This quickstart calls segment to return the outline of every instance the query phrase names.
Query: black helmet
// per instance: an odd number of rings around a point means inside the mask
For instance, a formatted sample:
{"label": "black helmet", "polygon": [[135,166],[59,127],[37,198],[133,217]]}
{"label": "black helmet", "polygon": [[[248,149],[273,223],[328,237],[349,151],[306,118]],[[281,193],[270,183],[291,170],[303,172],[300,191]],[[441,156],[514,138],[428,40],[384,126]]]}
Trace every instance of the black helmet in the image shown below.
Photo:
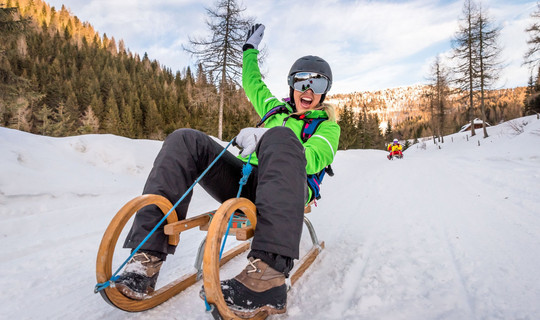
{"label": "black helmet", "polygon": [[328,78],[329,82],[326,92],[330,90],[332,83],[332,72],[330,67],[328,63],[323,59],[317,56],[312,56],[310,55],[302,57],[295,61],[290,70],[288,74],[288,84],[292,89],[293,83],[293,75],[299,72],[313,72],[318,73]]}

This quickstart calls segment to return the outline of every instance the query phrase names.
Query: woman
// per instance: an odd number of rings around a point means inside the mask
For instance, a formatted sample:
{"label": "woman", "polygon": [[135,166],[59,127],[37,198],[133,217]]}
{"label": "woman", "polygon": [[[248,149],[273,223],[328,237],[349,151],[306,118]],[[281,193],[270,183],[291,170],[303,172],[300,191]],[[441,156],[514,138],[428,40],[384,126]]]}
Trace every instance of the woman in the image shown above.
{"label": "woman", "polygon": [[[221,282],[224,296],[231,309],[240,316],[249,317],[263,309],[272,314],[285,312],[287,295],[285,280],[293,266],[293,260],[299,258],[299,246],[302,229],[304,205],[315,197],[315,191],[308,187],[307,176],[319,172],[332,163],[338,147],[340,128],[336,123],[331,107],[321,105],[331,85],[332,75],[329,65],[323,59],[313,56],[302,57],[293,64],[288,76],[291,103],[286,103],[275,98],[270,92],[262,80],[257,61],[258,47],[264,33],[264,25],[257,24],[250,29],[244,48],[242,81],[246,94],[265,123],[265,128],[244,128],[235,139],[242,152],[237,158],[227,151],[201,181],[201,186],[220,203],[236,196],[242,167],[252,152],[253,171],[240,195],[253,201],[257,208],[257,227],[248,258],[250,263],[237,277]],[[166,138],[142,193],[162,195],[175,203],[224,148],[204,133],[189,129],[178,129]],[[140,299],[153,291],[160,268],[167,255],[174,253],[175,247],[168,244],[167,238],[160,228],[146,243],[127,265],[116,286],[125,295],[134,299]],[[157,207],[151,206],[138,211],[124,247],[135,248],[163,216]],[[329,119],[318,124],[315,132],[306,139],[304,130],[307,122],[319,118]],[[176,208],[180,219],[185,218],[191,194]],[[265,117],[274,107],[282,108],[279,112]]]}

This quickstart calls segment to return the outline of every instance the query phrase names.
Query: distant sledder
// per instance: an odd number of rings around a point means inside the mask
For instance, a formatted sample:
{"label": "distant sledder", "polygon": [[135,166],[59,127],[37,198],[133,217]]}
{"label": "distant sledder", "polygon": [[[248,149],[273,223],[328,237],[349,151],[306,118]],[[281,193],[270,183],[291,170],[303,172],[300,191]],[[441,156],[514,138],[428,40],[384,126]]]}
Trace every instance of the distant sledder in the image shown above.
{"label": "distant sledder", "polygon": [[388,145],[387,150],[391,153],[386,157],[390,160],[397,159],[401,159],[403,158],[402,147],[400,143],[399,143],[397,139],[394,139],[393,142]]}

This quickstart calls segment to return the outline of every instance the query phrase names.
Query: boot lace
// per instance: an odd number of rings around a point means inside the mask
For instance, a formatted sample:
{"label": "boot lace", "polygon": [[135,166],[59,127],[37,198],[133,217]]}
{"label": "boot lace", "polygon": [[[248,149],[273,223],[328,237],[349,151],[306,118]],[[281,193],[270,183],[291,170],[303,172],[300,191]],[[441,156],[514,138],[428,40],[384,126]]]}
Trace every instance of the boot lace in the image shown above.
{"label": "boot lace", "polygon": [[[147,263],[151,262],[151,260],[146,253],[143,252],[139,252],[134,255],[131,260],[132,262],[135,261],[139,261],[140,263],[144,265]],[[144,255],[144,259],[146,259],[146,260],[142,260],[142,258]]]}
{"label": "boot lace", "polygon": [[255,263],[261,261],[261,259],[256,259],[252,261],[249,261],[249,267],[250,265],[253,269],[252,270],[248,270],[247,273],[260,272],[260,271],[255,265]]}

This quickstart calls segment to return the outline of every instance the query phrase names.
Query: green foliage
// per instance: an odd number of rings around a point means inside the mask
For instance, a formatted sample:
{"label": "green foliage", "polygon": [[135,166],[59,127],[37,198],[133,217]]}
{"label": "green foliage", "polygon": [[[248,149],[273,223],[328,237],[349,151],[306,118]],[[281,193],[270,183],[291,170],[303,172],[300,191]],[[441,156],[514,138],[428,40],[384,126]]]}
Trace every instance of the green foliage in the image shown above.
{"label": "green foliage", "polygon": [[526,92],[526,97],[524,101],[524,109],[523,111],[524,115],[528,115],[536,113],[540,113],[540,67],[538,74],[534,81],[532,76],[530,77]]}
{"label": "green foliage", "polygon": [[390,120],[388,120],[387,123],[387,125],[384,136],[386,141],[389,141],[394,139],[394,134],[392,125],[392,121]]}
{"label": "green foliage", "polygon": [[[213,135],[217,135],[217,88],[209,81],[195,82],[189,66],[185,72],[172,72],[144,54],[143,59],[127,50],[122,40],[117,48],[115,37],[106,36],[100,37],[91,26],[70,15],[65,6],[58,12],[41,0],[20,0],[13,5],[20,5],[19,12],[25,21],[30,21],[29,26],[24,33],[7,31],[2,34],[0,61],[0,125],[45,135],[62,136],[91,133],[110,133],[135,138],[152,138],[161,139],[174,130],[183,127],[190,127]],[[255,113],[242,91],[229,82],[225,102],[226,114],[224,127],[227,131],[225,138],[231,138],[238,133],[239,129],[253,124]],[[202,68],[196,76],[200,79],[211,79]]]}
{"label": "green foliage", "polygon": [[339,147],[340,150],[355,149],[385,149],[384,138],[381,132],[379,119],[377,115],[368,114],[365,108],[357,113],[357,112],[347,105],[342,108],[338,122],[341,128],[341,131]]}
{"label": "green foliage", "polygon": [[341,129],[340,139],[339,144],[339,149],[346,150],[356,145],[357,135],[357,128],[358,122],[351,108],[346,105],[343,109],[339,119],[338,123]]}
{"label": "green foliage", "polygon": [[403,150],[401,151],[404,151],[408,149],[411,145],[411,142],[408,140],[407,139],[403,145]]}

